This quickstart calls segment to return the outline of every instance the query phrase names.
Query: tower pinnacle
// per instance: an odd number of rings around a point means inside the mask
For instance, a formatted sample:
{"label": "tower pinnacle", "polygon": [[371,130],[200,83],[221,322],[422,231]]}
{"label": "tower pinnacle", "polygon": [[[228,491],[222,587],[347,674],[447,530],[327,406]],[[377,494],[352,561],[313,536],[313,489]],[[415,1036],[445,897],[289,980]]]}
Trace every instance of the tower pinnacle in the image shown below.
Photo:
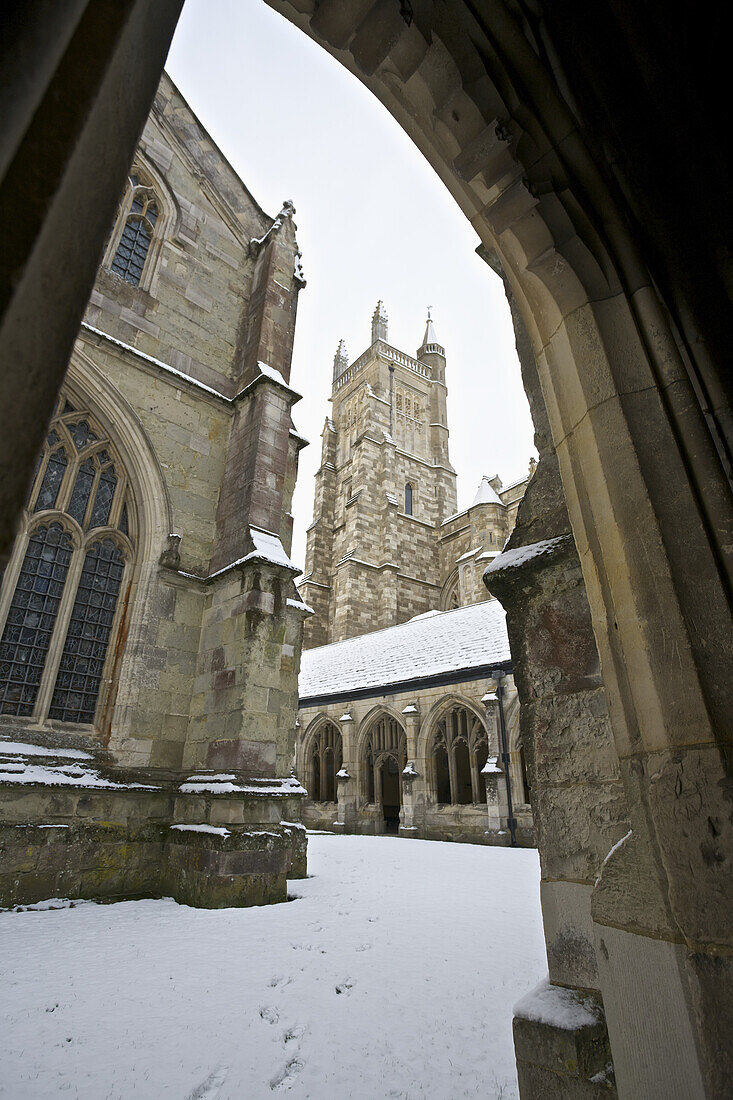
{"label": "tower pinnacle", "polygon": [[349,365],[348,353],[346,347],[345,342],[342,338],[339,342],[334,358],[333,375],[334,382],[346,369]]}
{"label": "tower pinnacle", "polygon": [[388,319],[386,310],[381,299],[377,303],[372,319],[371,336],[372,345],[379,340],[387,342],[388,338]]}
{"label": "tower pinnacle", "polygon": [[417,353],[418,359],[426,352],[429,346],[431,352],[437,351],[444,356],[445,354],[444,350],[438,342],[434,324],[431,314],[433,306],[427,306],[427,318],[426,327],[422,343]]}

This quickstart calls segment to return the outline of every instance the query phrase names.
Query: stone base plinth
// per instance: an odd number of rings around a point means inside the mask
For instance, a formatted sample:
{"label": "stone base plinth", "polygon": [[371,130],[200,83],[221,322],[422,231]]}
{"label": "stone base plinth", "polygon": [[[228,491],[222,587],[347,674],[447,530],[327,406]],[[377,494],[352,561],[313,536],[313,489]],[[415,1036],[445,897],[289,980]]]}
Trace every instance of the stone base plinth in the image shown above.
{"label": "stone base plinth", "polygon": [[513,1031],[521,1100],[608,1100],[617,1096],[605,1017],[598,996],[552,985],[545,980],[514,1007]]}
{"label": "stone base plinth", "polygon": [[0,755],[0,908],[31,904],[51,898],[111,900],[136,897],[173,896],[178,902],[201,907],[245,906],[287,900],[287,878],[303,878],[307,872],[307,836],[298,820],[303,791],[294,780],[256,779],[234,775],[189,777],[145,769],[134,773],[104,764],[85,753],[38,752],[39,746],[20,746]]}

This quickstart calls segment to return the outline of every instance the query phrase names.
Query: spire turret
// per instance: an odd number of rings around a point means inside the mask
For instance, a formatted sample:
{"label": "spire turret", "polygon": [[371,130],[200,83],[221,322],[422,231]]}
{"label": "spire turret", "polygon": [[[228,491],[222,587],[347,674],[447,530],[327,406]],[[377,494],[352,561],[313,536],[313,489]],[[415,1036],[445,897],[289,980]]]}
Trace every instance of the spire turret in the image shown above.
{"label": "spire turret", "polygon": [[387,313],[382,300],[379,300],[376,307],[372,318],[371,335],[371,339],[372,345],[379,340],[386,342],[388,341],[388,320]]}
{"label": "spire turret", "polygon": [[348,353],[346,347],[345,342],[342,338],[339,342],[334,358],[333,375],[334,382],[346,369],[349,365]]}
{"label": "spire turret", "polygon": [[425,332],[422,343],[416,354],[416,358],[421,358],[426,354],[433,353],[437,353],[445,357],[445,349],[438,342],[434,324],[431,315],[432,306],[428,306],[428,313]]}

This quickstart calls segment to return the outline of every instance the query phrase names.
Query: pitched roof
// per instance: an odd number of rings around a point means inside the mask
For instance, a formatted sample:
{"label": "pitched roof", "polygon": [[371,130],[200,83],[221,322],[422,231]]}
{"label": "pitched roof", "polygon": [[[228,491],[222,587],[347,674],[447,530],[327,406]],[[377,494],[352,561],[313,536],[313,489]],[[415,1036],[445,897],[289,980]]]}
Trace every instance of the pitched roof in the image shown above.
{"label": "pitched roof", "polygon": [[511,660],[503,607],[496,599],[445,612],[432,612],[396,626],[303,652],[299,682],[301,705],[315,698],[379,694],[376,689],[434,678],[443,678],[460,672],[475,673],[489,666],[509,664]]}

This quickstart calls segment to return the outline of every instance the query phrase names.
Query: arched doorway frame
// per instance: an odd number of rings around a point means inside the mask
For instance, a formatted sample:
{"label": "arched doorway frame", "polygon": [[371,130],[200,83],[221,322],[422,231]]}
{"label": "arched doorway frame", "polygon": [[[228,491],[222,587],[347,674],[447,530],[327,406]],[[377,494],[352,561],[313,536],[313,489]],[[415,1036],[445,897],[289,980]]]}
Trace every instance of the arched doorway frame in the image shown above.
{"label": "arched doorway frame", "polygon": [[[625,756],[635,746],[686,741],[689,728],[714,708],[721,731],[726,720],[712,682],[703,685],[693,649],[705,631],[698,602],[676,580],[665,554],[684,567],[679,537],[680,510],[684,509],[696,529],[701,507],[721,535],[732,515],[709,475],[716,457],[682,354],[629,227],[619,192],[600,173],[572,114],[526,39],[517,37],[515,20],[498,0],[475,31],[492,39],[491,69],[479,103],[465,87],[450,46],[469,43],[467,29],[435,14],[429,44],[416,25],[392,27],[393,37],[379,40],[370,54],[365,25],[354,35],[339,23],[340,42],[330,41],[328,23],[287,0],[266,1],[321,45],[367,86],[399,123],[434,168],[509,281],[531,339],[587,590],[606,685],[619,701],[611,716],[620,753]],[[721,559],[703,538],[696,547],[719,586],[714,630],[723,645],[729,629],[726,611],[730,579],[721,573]],[[664,435],[682,491],[671,504],[658,490],[659,436]],[[700,623],[675,668],[655,657],[660,636],[689,635],[684,618]],[[631,407],[637,393],[660,395],[644,413]],[[650,599],[646,589],[650,568],[661,581]],[[633,668],[625,667],[629,651],[641,655]],[[604,224],[595,224],[595,210],[606,211]],[[472,46],[477,64],[488,60]],[[658,570],[646,554],[659,555]],[[707,738],[715,740],[708,720]]]}

